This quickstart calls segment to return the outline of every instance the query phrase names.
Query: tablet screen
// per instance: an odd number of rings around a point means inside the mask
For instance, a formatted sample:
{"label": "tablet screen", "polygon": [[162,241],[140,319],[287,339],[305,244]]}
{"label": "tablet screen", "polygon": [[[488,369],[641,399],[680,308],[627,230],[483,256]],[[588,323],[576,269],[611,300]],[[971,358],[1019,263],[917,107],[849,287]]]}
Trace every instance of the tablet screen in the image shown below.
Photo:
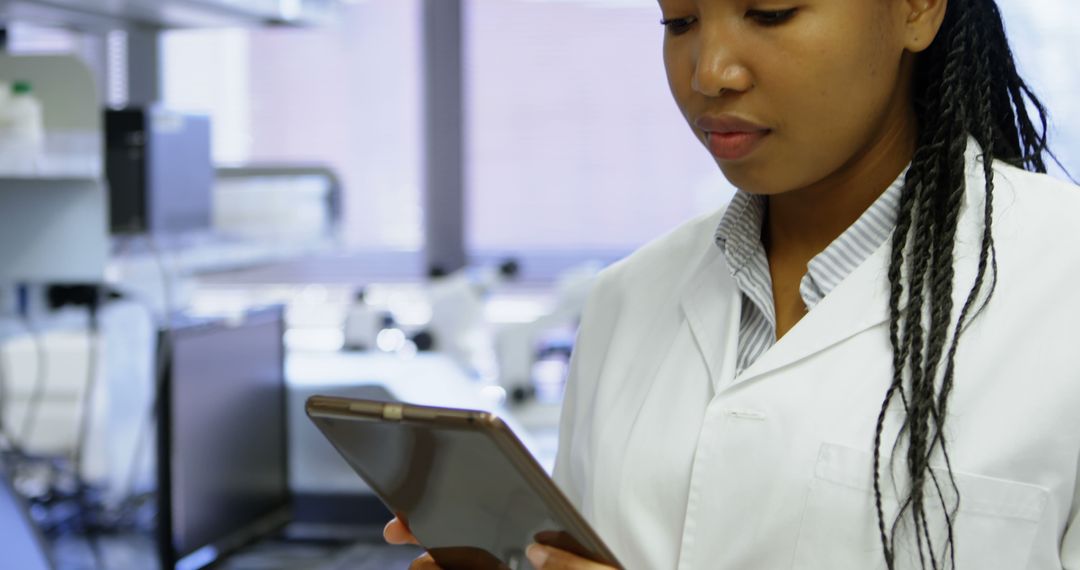
{"label": "tablet screen", "polygon": [[518,466],[503,453],[491,434],[478,430],[419,424],[344,419],[314,418],[317,424],[352,466],[399,517],[407,521],[411,530],[445,570],[455,567],[477,569],[532,569],[523,552],[528,545],[539,541],[592,557],[580,544],[588,542],[570,529],[557,513],[552,512]]}

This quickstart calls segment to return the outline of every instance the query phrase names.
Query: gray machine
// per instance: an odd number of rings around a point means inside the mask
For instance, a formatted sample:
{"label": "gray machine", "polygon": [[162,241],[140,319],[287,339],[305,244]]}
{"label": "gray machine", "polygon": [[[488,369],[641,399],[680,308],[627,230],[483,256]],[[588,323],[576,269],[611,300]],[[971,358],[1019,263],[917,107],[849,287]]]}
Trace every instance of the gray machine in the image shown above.
{"label": "gray machine", "polygon": [[113,234],[172,234],[209,230],[212,223],[212,191],[215,175],[212,159],[210,122],[208,117],[174,112],[158,107],[107,110],[105,117],[106,145],[106,171],[110,192],[110,229]]}

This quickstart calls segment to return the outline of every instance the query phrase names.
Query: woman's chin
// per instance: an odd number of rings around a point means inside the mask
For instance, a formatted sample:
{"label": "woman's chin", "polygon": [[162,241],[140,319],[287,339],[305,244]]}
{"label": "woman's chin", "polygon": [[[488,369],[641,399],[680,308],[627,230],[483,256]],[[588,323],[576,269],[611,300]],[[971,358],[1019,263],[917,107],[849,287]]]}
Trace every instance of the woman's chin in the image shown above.
{"label": "woman's chin", "polygon": [[744,165],[734,166],[720,164],[724,176],[735,188],[747,193],[757,195],[770,195],[784,193],[790,186],[777,176],[775,171],[769,173],[766,169],[748,168]]}

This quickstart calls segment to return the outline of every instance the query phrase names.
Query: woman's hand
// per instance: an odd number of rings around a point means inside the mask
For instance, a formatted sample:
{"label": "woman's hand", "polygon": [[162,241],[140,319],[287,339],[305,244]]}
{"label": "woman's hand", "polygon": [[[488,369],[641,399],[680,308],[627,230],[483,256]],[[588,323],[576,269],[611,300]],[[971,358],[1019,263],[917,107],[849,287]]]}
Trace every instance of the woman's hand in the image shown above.
{"label": "woman's hand", "polygon": [[[562,550],[553,547],[537,544],[533,544],[527,549],[526,554],[532,565],[538,570],[616,570],[615,568],[591,561]],[[384,529],[384,538],[388,543],[398,545],[412,544],[419,545],[419,541],[413,535],[405,522],[398,518],[394,518]],[[409,570],[441,570],[429,554],[425,553],[410,564]],[[488,567],[489,563],[482,566]]]}
{"label": "woman's hand", "polygon": [[402,521],[399,517],[396,517],[388,523],[384,529],[384,538],[387,543],[394,545],[419,545],[418,540],[413,536],[406,523]]}
{"label": "woman's hand", "polygon": [[[419,545],[419,543],[403,521],[396,517],[388,523],[384,529],[384,538],[389,544],[398,545]],[[413,561],[410,565],[409,570],[440,570],[440,567],[435,563],[430,554],[425,553]]]}
{"label": "woman's hand", "polygon": [[616,570],[615,568],[585,559],[565,551],[553,547],[536,544],[532,544],[525,553],[536,570]]}

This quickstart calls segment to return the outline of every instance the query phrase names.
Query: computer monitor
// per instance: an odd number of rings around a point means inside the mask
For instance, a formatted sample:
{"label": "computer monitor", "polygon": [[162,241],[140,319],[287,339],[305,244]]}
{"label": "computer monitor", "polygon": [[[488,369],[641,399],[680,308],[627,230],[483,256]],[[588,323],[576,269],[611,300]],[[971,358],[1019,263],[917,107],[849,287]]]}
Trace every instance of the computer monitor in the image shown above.
{"label": "computer monitor", "polygon": [[286,391],[283,368],[283,328],[281,308],[248,314],[242,321],[220,320],[178,325],[162,338],[166,352],[166,364],[159,401],[159,528],[162,569],[198,569],[289,521],[289,501],[286,447]]}
{"label": "computer monitor", "polygon": [[22,499],[15,491],[5,473],[0,468],[0,535],[3,546],[1,566],[5,568],[17,568],[21,570],[51,570],[53,565],[45,543],[34,524]]}

